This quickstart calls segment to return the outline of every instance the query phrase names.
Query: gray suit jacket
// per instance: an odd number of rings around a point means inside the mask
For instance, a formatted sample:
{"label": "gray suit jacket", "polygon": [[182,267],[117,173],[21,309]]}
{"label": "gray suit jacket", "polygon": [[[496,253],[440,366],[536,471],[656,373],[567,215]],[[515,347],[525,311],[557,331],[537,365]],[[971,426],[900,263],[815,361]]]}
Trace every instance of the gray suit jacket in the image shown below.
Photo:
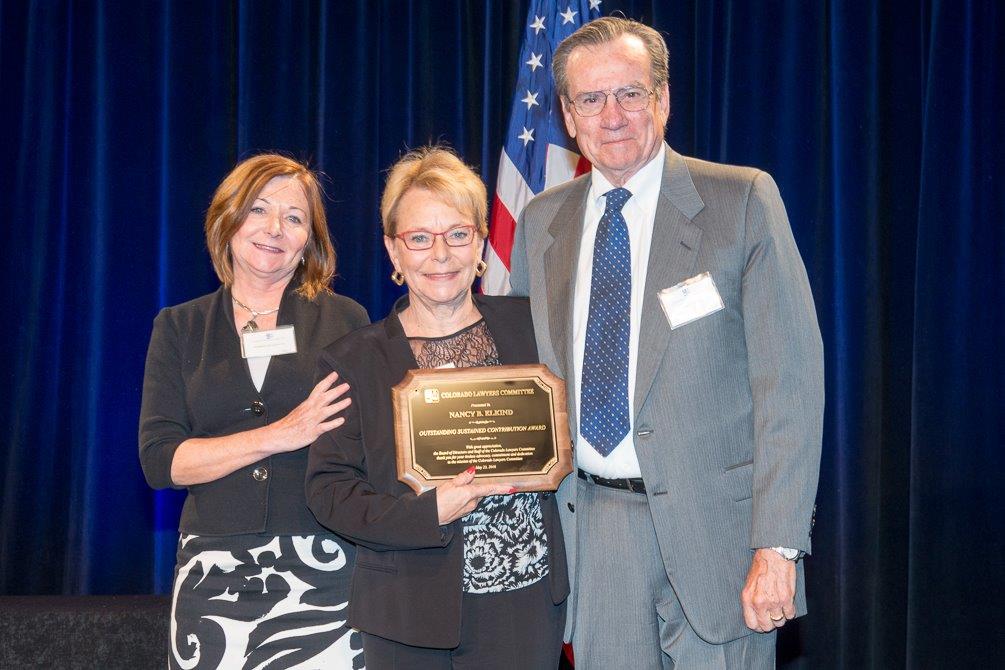
{"label": "gray suit jacket", "polygon": [[[634,440],[666,570],[692,627],[707,642],[722,643],[750,633],[742,619],[740,597],[754,548],[782,546],[808,551],[820,460],[824,388],[822,343],[806,272],[797,249],[777,187],[766,172],[686,158],[668,149],[653,231],[642,318],[634,400]],[[572,378],[572,314],[580,238],[590,178],[589,174],[540,194],[526,206],[518,223],[511,262],[512,293],[530,296],[540,359],[559,375]],[[726,308],[671,331],[656,293],[707,270],[711,273]],[[559,496],[573,585],[567,640],[572,636],[576,581],[575,475],[564,480]],[[798,568],[797,613],[806,613],[802,563]],[[570,388],[570,417],[573,436],[578,426]]]}

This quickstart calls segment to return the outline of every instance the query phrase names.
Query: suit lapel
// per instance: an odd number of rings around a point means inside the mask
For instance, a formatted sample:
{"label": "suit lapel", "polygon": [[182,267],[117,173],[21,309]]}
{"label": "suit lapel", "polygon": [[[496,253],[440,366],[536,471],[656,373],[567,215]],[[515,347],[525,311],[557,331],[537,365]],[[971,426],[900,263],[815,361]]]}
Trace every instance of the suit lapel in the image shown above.
{"label": "suit lapel", "polygon": [[557,360],[565,368],[559,372],[568,381],[573,369],[571,340],[572,334],[573,298],[575,289],[575,276],[579,258],[579,251],[586,197],[590,183],[590,179],[582,179],[575,189],[570,189],[568,196],[549,226],[549,233],[554,241],[544,254],[544,270],[548,297],[549,323],[552,344]]}
{"label": "suit lapel", "polygon": [[494,341],[500,365],[521,364],[530,361],[536,362],[535,350],[527,351],[528,347],[534,347],[533,333],[525,334],[521,332],[519,335],[513,334],[515,324],[507,322],[507,310],[504,302],[496,302],[492,297],[474,293],[472,297]]}
{"label": "suit lapel", "polygon": [[227,370],[219,376],[239,385],[256,396],[260,392],[255,388],[246,359],[241,354],[240,332],[235,329],[235,320],[231,290],[227,287],[221,287],[215,295],[210,313],[213,325],[207,329],[214,334],[210,340],[212,349],[203,354],[205,361],[218,361],[212,366],[217,370]]}
{"label": "suit lapel", "polygon": [[409,305],[409,296],[405,294],[397,299],[388,315],[384,321],[384,328],[388,343],[388,351],[389,365],[395,372],[395,376],[399,381],[409,370],[420,369],[408,339],[405,334],[398,315]]}
{"label": "suit lapel", "polygon": [[[319,309],[316,303],[306,300],[295,294],[293,285],[295,280],[291,280],[287,286],[281,299],[279,311],[277,315],[276,327],[293,325],[295,329],[294,333],[298,352],[308,351],[310,343],[310,329],[317,321]],[[295,355],[284,354],[271,357],[262,386],[261,394],[274,387],[287,388],[302,383],[305,361]],[[314,372],[312,360],[306,363],[310,376],[306,379],[311,379]]]}
{"label": "suit lapel", "polygon": [[634,402],[635,413],[640,410],[648,394],[667,348],[671,331],[657,296],[658,291],[676,284],[693,275],[703,232],[692,220],[704,206],[682,158],[672,150],[667,149],[663,178],[655,216],[649,257],[640,331]]}

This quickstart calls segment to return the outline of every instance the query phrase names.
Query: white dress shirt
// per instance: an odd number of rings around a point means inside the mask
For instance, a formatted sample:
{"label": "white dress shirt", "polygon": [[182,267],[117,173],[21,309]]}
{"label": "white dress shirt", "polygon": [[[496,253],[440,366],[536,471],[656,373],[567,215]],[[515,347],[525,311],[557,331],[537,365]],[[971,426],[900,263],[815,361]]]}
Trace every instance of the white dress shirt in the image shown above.
{"label": "white dress shirt", "polygon": [[[624,186],[632,195],[621,210],[628,227],[631,258],[631,304],[628,379],[628,404],[630,420],[634,418],[634,394],[639,345],[639,335],[653,226],[661,185],[667,148],[665,143],[655,157],[628,180]],[[594,168],[585,210],[574,299],[573,324],[574,365],[572,390],[580,426],[583,418],[580,412],[580,389],[589,312],[594,244],[598,227],[606,205],[604,194],[615,187],[598,171]],[[576,437],[576,465],[585,471],[606,478],[639,478],[641,474],[634,443],[634,424],[619,445],[606,458],[597,452],[579,432]]]}
{"label": "white dress shirt", "polygon": [[261,391],[270,361],[272,356],[251,357],[246,359],[250,374],[254,385],[257,391]]}

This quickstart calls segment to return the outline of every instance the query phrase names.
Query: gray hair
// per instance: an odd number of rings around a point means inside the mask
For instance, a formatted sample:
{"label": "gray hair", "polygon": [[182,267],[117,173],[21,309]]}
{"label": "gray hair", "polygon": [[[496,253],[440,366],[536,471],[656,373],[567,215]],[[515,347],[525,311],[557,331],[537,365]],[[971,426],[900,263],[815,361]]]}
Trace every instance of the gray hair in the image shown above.
{"label": "gray hair", "polygon": [[552,69],[557,91],[562,96],[569,97],[566,69],[568,59],[572,51],[579,47],[594,47],[609,43],[626,34],[638,37],[644,43],[650,58],[652,84],[658,93],[669,82],[669,58],[667,45],[662,35],[652,28],[634,20],[612,16],[605,16],[585,24],[562,41],[554,52],[552,63]]}

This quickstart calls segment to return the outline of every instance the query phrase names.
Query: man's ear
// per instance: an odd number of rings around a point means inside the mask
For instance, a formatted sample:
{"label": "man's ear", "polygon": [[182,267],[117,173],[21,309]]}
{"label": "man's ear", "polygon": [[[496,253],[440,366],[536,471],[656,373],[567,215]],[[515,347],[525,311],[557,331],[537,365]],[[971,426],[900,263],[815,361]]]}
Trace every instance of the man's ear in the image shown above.
{"label": "man's ear", "polygon": [[658,93],[659,97],[658,103],[660,107],[662,114],[665,119],[669,118],[670,105],[669,88],[668,84],[664,84],[662,88]]}
{"label": "man's ear", "polygon": [[571,139],[575,139],[577,133],[574,121],[574,111],[571,105],[564,96],[559,98],[562,108],[563,117],[567,131]]}

